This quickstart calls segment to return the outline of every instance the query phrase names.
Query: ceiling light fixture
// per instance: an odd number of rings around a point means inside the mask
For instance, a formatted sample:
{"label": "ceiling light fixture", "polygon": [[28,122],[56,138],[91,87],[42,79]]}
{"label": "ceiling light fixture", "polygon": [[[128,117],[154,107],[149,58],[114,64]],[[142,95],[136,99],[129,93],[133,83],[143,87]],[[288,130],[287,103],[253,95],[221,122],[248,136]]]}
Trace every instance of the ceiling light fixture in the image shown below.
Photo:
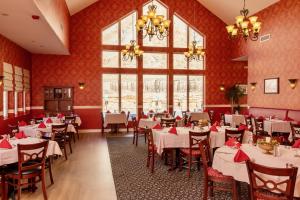
{"label": "ceiling light fixture", "polygon": [[258,17],[256,16],[252,16],[248,18],[249,10],[245,8],[246,3],[245,1],[247,0],[244,0],[244,5],[242,10],[240,10],[240,15],[235,18],[236,19],[236,23],[234,25],[230,25],[226,26],[226,28],[230,38],[236,38],[239,34],[240,36],[241,34],[246,41],[249,37],[252,41],[256,41],[258,40],[259,32],[260,32],[262,23],[257,21]]}
{"label": "ceiling light fixture", "polygon": [[[193,35],[194,39],[189,47],[188,51],[186,52],[184,52],[185,58],[187,61],[191,62],[193,60],[199,61],[203,60],[204,54],[205,56],[205,51],[203,47],[201,46],[197,46],[196,35],[195,37],[195,32],[194,30]],[[195,10],[195,4],[194,7],[194,25],[196,21],[195,18],[196,13]]]}
{"label": "ceiling light fixture", "polygon": [[148,35],[150,41],[155,35],[160,40],[162,40],[169,35],[169,30],[171,21],[169,20],[164,20],[165,17],[162,15],[158,15],[156,14],[157,6],[153,4],[153,0],[152,0],[152,4],[148,6],[148,10],[147,15],[144,15],[137,21],[136,26],[138,32],[142,32],[143,36],[145,39]]}

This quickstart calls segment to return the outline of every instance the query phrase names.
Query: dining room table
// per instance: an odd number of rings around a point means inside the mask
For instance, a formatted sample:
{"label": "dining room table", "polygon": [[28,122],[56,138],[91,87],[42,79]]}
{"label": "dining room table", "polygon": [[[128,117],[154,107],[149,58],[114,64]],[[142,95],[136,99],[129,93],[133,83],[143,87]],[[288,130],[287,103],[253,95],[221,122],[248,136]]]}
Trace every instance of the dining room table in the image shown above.
{"label": "dining room table", "polygon": [[[247,154],[251,161],[264,166],[278,168],[284,168],[292,166],[296,167],[299,169],[300,165],[300,149],[285,147],[287,146],[280,146],[279,149],[280,155],[275,157],[271,154],[267,154],[261,149],[257,146],[252,144],[242,144],[241,149],[243,151]],[[234,158],[238,150],[239,149],[226,146],[222,146],[216,150],[214,154],[213,163],[212,167],[217,170],[223,174],[228,176],[232,176],[236,181],[244,182],[249,184],[249,179],[246,164],[245,162],[234,162]],[[298,171],[294,194],[295,197],[300,197],[300,169]],[[270,179],[275,182],[283,181],[277,176],[272,176],[261,174],[261,177],[264,178]]]}
{"label": "dining room table", "polygon": [[267,119],[265,120],[264,121],[264,130],[268,132],[269,135],[272,135],[272,132],[287,132],[291,133],[291,123],[290,121],[286,121],[278,119]]}
{"label": "dining room table", "polygon": [[[60,118],[56,116],[54,117],[44,117],[43,120],[45,123],[49,118],[55,123],[59,123],[63,121],[61,120],[65,120],[65,116],[64,116]],[[81,126],[82,122],[81,118],[79,116],[75,116],[75,123],[79,124],[77,125],[80,126]]]}
{"label": "dining room table", "polygon": [[190,118],[191,121],[197,121],[201,120],[205,119],[203,120],[207,120],[209,121],[210,119],[209,114],[206,112],[188,112],[187,114]]}

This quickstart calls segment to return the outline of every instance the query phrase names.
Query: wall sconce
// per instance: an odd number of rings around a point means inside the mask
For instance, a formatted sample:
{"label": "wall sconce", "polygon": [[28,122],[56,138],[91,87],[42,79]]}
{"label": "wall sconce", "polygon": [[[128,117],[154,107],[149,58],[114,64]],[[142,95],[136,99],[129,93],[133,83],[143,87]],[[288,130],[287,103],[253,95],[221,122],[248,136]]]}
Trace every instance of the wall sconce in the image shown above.
{"label": "wall sconce", "polygon": [[251,84],[250,82],[251,88],[251,89],[253,92],[256,88],[256,84],[258,84],[256,82],[252,82]]}
{"label": "wall sconce", "polygon": [[225,91],[225,87],[223,83],[222,85],[220,85],[219,89],[221,90],[219,91],[223,91],[221,92]]}
{"label": "wall sconce", "polygon": [[79,84],[79,89],[83,90],[85,87],[85,83],[81,82],[77,83]]}
{"label": "wall sconce", "polygon": [[294,89],[296,86],[298,79],[288,79],[289,83],[291,88]]}
{"label": "wall sconce", "polygon": [[4,76],[0,76],[0,86],[3,84]]}

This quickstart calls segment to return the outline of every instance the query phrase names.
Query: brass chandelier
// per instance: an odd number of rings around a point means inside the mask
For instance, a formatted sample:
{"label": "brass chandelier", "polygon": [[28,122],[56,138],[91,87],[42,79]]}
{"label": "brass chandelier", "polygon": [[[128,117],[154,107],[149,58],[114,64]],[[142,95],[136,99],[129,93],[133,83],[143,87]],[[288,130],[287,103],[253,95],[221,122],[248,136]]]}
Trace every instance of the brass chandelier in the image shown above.
{"label": "brass chandelier", "polygon": [[245,0],[244,0],[244,4],[243,8],[240,12],[241,15],[238,16],[234,19],[236,19],[236,23],[234,25],[230,25],[226,26],[226,28],[230,38],[236,38],[239,34],[240,36],[241,34],[246,41],[249,37],[252,41],[257,41],[261,27],[261,25],[262,23],[257,21],[258,17],[256,16],[252,16],[248,18],[249,10],[245,8]]}
{"label": "brass chandelier", "polygon": [[[189,48],[187,52],[184,52],[185,58],[187,61],[191,62],[192,60],[196,60],[198,62],[202,60],[203,60],[204,54],[205,56],[205,51],[203,47],[199,46],[197,46],[197,43],[195,35],[195,30],[194,33],[194,40],[193,40],[191,45],[189,45]],[[195,19],[195,5],[194,8],[194,24],[196,20]]]}
{"label": "brass chandelier", "polygon": [[157,6],[153,4],[153,0],[152,0],[152,4],[148,6],[148,10],[147,15],[144,15],[137,21],[136,26],[138,32],[142,32],[143,36],[145,39],[148,35],[150,41],[155,35],[160,40],[162,40],[169,35],[169,29],[171,21],[166,19],[165,21],[164,18],[166,18],[162,15],[158,15],[156,14]]}
{"label": "brass chandelier", "polygon": [[[140,46],[138,45],[137,44],[136,40],[132,39],[130,42],[130,44],[127,44],[123,50],[121,52],[123,61],[128,61],[128,60],[132,61],[135,58],[139,57],[143,55],[144,51],[140,50]],[[134,15],[132,15],[132,38],[134,38],[134,30],[135,32],[134,23]]]}

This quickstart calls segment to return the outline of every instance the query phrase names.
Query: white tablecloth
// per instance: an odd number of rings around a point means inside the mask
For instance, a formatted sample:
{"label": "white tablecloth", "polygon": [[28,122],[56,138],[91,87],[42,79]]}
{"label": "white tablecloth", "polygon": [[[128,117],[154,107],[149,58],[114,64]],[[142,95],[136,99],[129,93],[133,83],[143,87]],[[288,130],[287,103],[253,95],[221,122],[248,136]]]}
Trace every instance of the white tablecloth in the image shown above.
{"label": "white tablecloth", "polygon": [[191,117],[192,122],[193,121],[197,121],[203,119],[210,120],[209,116],[207,112],[191,112],[187,114]]}
{"label": "white tablecloth", "polygon": [[290,122],[286,121],[271,119],[273,120],[264,120],[264,130],[268,132],[269,134],[270,136],[272,132],[287,132],[291,133],[291,127]]}
{"label": "white tablecloth", "polygon": [[[47,117],[43,118],[43,121],[46,122],[48,118],[52,118],[50,119],[55,123],[60,123],[61,121],[59,118],[55,117]],[[81,127],[82,120],[81,122],[81,118],[78,116],[76,116],[75,123],[77,123],[79,127],[80,125]],[[65,118],[66,117],[61,118],[64,120]]]}
{"label": "white tablecloth", "polygon": [[[47,128],[38,128],[39,125],[37,124],[33,125],[23,126],[19,127],[19,131],[24,131],[25,135],[31,137],[35,137],[39,131],[40,132],[51,133],[51,126],[56,123],[50,124],[48,124],[46,123]],[[76,133],[76,129],[75,128],[72,124],[68,124],[67,131],[68,132],[72,132]],[[58,123],[58,125],[60,124],[62,123]]]}
{"label": "white tablecloth", "polygon": [[[39,143],[43,141],[45,141],[40,139],[28,137],[29,138],[21,139],[10,139],[10,143],[12,144],[13,148],[11,149],[0,149],[0,166],[8,164],[10,164],[18,162],[17,144],[30,144]],[[50,140],[49,143],[47,151],[47,156],[54,155],[62,155],[61,149],[60,148],[57,142],[53,141]]]}
{"label": "white tablecloth", "polygon": [[[157,150],[158,154],[162,154],[164,148],[189,148],[189,131],[193,129],[185,127],[184,127],[177,127],[177,135],[169,133],[168,134],[169,128],[165,128],[161,130],[156,129],[152,129],[154,142],[157,147]],[[225,128],[223,127],[219,129],[219,132],[211,132],[210,136],[210,140],[211,148],[222,147],[225,143]],[[251,134],[251,132],[245,132],[243,142],[247,142],[249,141],[249,137]],[[197,126],[194,131],[200,131],[200,130]],[[205,127],[203,131],[207,131],[209,127]]]}
{"label": "white tablecloth", "polygon": [[107,127],[108,124],[123,124],[127,125],[128,121],[127,123],[127,117],[125,113],[107,113],[105,114],[104,123],[104,127]]}
{"label": "white tablecloth", "polygon": [[[221,172],[225,175],[233,176],[235,180],[244,182],[249,183],[249,181],[246,164],[244,163],[236,163],[233,161],[237,150],[229,148],[230,147],[223,146],[216,151],[214,155],[213,164],[213,168]],[[241,148],[255,163],[271,167],[286,168],[286,163],[293,164],[293,166],[300,168],[300,160],[298,157],[294,157],[296,150],[294,149],[287,149],[283,147],[280,147],[281,156],[275,157],[272,155],[265,154],[257,147],[247,144],[243,144]],[[300,197],[300,169],[298,172],[295,189],[294,196],[296,197]],[[278,177],[271,178],[278,183]]]}
{"label": "white tablecloth", "polygon": [[140,119],[139,123],[138,127],[139,125],[139,128],[144,128],[148,127],[149,128],[153,128],[155,125],[160,124],[160,120],[158,119],[154,121],[152,120],[154,119],[149,118],[147,119]]}
{"label": "white tablecloth", "polygon": [[244,115],[240,115],[234,114],[235,115],[228,114],[223,115],[225,116],[225,123],[227,123],[231,124],[232,127],[234,127],[241,124],[246,124]]}

